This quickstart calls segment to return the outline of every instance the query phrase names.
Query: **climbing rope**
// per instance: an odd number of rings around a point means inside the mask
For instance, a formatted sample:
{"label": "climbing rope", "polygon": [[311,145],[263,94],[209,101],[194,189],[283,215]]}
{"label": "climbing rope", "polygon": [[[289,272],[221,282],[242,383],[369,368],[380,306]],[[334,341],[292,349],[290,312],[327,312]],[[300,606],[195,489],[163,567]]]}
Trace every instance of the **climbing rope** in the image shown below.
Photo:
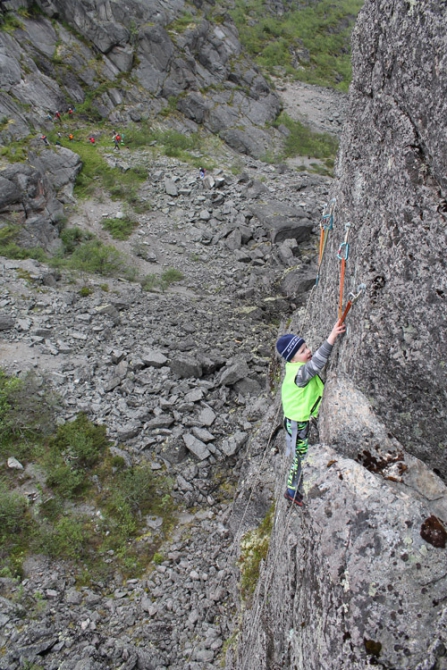
{"label": "climbing rope", "polygon": [[351,226],[351,223],[345,223],[345,236],[344,240],[340,245],[337,255],[337,258],[341,261],[340,276],[339,298],[338,313],[338,318],[341,319],[343,312],[343,300],[344,286],[346,263],[348,259],[349,255],[349,246],[348,239]]}
{"label": "climbing rope", "polygon": [[334,197],[324,208],[320,221],[320,236],[319,251],[318,270],[315,285],[318,285],[320,274],[320,270],[328,237],[329,231],[333,229],[334,215],[336,200]]}

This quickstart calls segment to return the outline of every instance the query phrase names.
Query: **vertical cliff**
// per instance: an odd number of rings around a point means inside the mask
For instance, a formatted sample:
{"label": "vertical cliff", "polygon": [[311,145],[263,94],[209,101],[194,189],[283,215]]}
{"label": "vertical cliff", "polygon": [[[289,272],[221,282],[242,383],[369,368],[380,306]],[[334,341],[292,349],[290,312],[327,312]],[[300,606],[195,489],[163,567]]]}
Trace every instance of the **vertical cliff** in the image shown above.
{"label": "vertical cliff", "polygon": [[[406,450],[422,459],[445,478],[447,474],[446,410],[447,314],[446,230],[447,220],[447,116],[446,112],[447,74],[446,4],[439,2],[366,2],[353,35],[353,55],[354,77],[350,93],[350,111],[339,156],[336,225],[330,236],[323,264],[322,279],[310,305],[310,324],[323,337],[337,313],[340,263],[336,257],[337,249],[345,234],[344,223],[353,224],[349,234],[350,251],[346,269],[345,296],[363,282],[367,292],[356,304],[348,318],[348,332],[332,364],[338,375],[346,374],[369,399],[375,410]],[[351,456],[357,453],[357,439],[339,437],[337,441]]]}
{"label": "vertical cliff", "polygon": [[320,443],[311,448],[306,468],[306,510],[290,510],[282,497],[287,464],[281,453],[282,436],[276,443],[280,452],[249,463],[244,481],[255,481],[258,488],[266,483],[265,473],[277,472],[276,513],[269,553],[252,601],[247,603],[237,649],[227,654],[227,669],[360,670],[374,665],[395,670],[440,670],[446,667],[447,576],[445,551],[447,538],[446,451],[446,347],[447,97],[446,3],[437,1],[367,0],[353,35],[354,76],[350,92],[350,107],[338,159],[338,179],[332,195],[338,199],[334,227],[329,233],[318,286],[313,290],[306,312],[296,314],[290,329],[301,333],[314,348],[326,337],[338,314],[340,262],[336,255],[350,222],[343,305],[361,283],[366,287],[347,318],[347,332],[332,354],[320,420]]}

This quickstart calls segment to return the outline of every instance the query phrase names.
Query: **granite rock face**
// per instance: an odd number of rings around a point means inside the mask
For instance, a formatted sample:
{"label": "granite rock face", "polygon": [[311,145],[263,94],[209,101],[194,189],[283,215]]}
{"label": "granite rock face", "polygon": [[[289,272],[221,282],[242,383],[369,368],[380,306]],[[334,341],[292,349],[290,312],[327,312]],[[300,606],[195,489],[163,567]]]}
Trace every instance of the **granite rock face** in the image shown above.
{"label": "granite rock face", "polygon": [[436,469],[443,477],[447,476],[446,354],[447,350],[446,196],[447,124],[444,102],[447,90],[447,73],[441,61],[445,52],[445,8],[434,2],[409,4],[397,0],[393,2],[366,3],[354,31],[353,48],[354,77],[350,94],[350,108],[338,160],[337,212],[334,229],[330,234],[322,267],[322,277],[310,307],[310,315],[315,343],[326,335],[336,318],[339,287],[339,262],[336,257],[337,249],[345,236],[344,222],[353,224],[349,234],[350,252],[346,267],[345,297],[361,283],[366,285],[365,295],[355,304],[347,319],[348,331],[332,360],[333,368],[349,376],[356,386],[370,398],[378,415],[406,449]]}
{"label": "granite rock face", "polygon": [[[226,667],[250,670],[281,668],[356,670],[377,666],[402,670],[409,668],[440,668],[445,636],[445,610],[443,603],[447,593],[445,574],[445,547],[447,535],[444,528],[437,533],[438,517],[434,514],[433,503],[407,486],[376,475],[325,445],[313,445],[305,467],[306,510],[292,508],[282,499],[282,481],[275,492],[279,498],[267,562],[262,569],[252,607],[247,610],[237,652],[228,654]],[[437,509],[447,512],[447,488],[437,477]],[[415,468],[421,478],[432,476],[428,468],[410,457],[408,472]],[[281,471],[285,464],[278,455],[275,465]]]}
{"label": "granite rock face", "polygon": [[[240,495],[246,499],[270,489],[270,499],[275,502],[275,517],[268,558],[261,564],[257,589],[245,606],[236,647],[227,651],[226,670],[289,668],[361,670],[375,666],[396,670],[440,670],[446,667],[447,580],[446,565],[447,526],[445,373],[446,341],[446,134],[445,6],[437,2],[413,3],[397,0],[365,3],[352,38],[354,75],[350,93],[350,105],[338,159],[338,181],[330,196],[337,199],[334,226],[329,235],[318,282],[305,309],[296,312],[287,330],[303,334],[313,350],[326,338],[337,318],[339,295],[341,242],[349,243],[342,308],[363,283],[365,287],[347,317],[347,334],[336,343],[330,359],[319,423],[319,443],[311,447],[305,469],[305,508],[291,508],[282,498],[289,464],[282,454],[281,422],[268,417],[243,471]],[[234,596],[239,595],[235,570]],[[278,444],[271,440],[278,432]],[[254,482],[251,494],[247,482]]]}

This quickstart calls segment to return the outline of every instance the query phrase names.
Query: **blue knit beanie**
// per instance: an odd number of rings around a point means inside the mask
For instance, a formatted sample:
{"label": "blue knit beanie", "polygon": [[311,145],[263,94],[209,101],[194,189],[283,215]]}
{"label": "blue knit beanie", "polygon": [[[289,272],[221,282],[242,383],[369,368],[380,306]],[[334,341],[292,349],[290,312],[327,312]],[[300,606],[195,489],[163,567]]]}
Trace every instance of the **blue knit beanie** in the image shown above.
{"label": "blue knit beanie", "polygon": [[276,344],[276,348],[279,354],[289,363],[293,357],[303,344],[304,344],[305,340],[299,336],[291,334],[286,334],[279,338]]}

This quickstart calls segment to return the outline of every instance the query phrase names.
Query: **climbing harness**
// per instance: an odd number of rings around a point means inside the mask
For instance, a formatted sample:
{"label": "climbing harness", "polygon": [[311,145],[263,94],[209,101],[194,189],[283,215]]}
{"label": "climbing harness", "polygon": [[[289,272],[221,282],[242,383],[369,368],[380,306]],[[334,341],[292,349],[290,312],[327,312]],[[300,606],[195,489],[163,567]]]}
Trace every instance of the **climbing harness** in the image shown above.
{"label": "climbing harness", "polygon": [[338,318],[341,319],[343,311],[342,304],[343,306],[343,300],[344,284],[346,264],[349,256],[349,245],[348,241],[349,233],[351,227],[351,223],[345,223],[345,232],[346,230],[344,241],[340,245],[337,255],[337,258],[341,261],[340,278],[339,300],[338,311]]}
{"label": "climbing harness", "polygon": [[318,270],[315,285],[318,285],[320,274],[320,270],[328,237],[329,231],[333,229],[334,215],[336,200],[334,197],[325,207],[322,214],[320,222],[320,236],[319,251]]}
{"label": "climbing harness", "polygon": [[362,283],[357,288],[357,292],[354,294],[353,292],[349,293],[348,297],[348,301],[342,315],[339,320],[340,325],[345,321],[346,317],[350,310],[353,304],[357,301],[360,296],[364,294],[366,287],[366,285]]}

